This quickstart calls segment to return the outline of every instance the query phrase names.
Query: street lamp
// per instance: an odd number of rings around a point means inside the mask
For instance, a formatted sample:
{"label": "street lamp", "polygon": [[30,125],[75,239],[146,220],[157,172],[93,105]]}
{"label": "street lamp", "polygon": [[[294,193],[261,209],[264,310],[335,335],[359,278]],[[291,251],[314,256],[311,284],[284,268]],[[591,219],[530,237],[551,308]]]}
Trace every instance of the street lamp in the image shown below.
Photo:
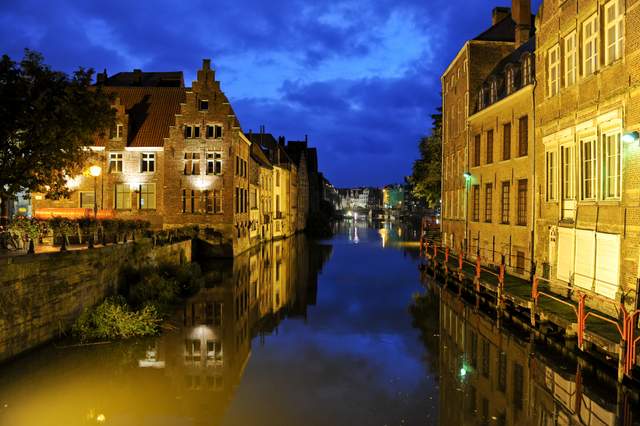
{"label": "street lamp", "polygon": [[102,169],[99,165],[94,165],[89,168],[89,171],[90,175],[94,177],[94,219],[97,219],[97,177],[101,175]]}

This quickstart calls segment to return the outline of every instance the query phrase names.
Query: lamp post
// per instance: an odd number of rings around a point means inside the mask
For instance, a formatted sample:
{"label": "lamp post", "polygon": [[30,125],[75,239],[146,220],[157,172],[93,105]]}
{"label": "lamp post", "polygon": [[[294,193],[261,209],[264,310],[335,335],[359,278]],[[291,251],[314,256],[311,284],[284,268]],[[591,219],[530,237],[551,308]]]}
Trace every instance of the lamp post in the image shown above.
{"label": "lamp post", "polygon": [[94,219],[97,219],[97,177],[101,175],[102,169],[99,165],[94,165],[89,168],[89,171],[90,175],[94,177]]}

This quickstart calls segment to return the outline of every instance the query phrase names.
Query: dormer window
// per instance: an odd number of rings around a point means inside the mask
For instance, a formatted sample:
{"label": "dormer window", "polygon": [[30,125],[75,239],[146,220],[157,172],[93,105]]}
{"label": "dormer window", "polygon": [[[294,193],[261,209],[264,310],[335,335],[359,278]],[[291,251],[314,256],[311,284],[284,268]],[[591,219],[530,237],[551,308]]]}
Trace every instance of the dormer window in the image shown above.
{"label": "dormer window", "polygon": [[200,100],[199,105],[199,109],[200,111],[204,111],[208,110],[209,102],[208,100]]}
{"label": "dormer window", "polygon": [[118,123],[112,128],[111,133],[111,139],[121,139],[123,136],[123,124],[119,123]]}
{"label": "dormer window", "polygon": [[514,67],[510,66],[507,68],[506,75],[506,90],[507,94],[512,94],[515,90],[515,71]]}
{"label": "dormer window", "polygon": [[481,88],[479,92],[478,99],[478,110],[482,110],[485,106],[485,88]]}
{"label": "dormer window", "polygon": [[496,102],[497,100],[497,81],[495,78],[491,81],[490,86],[490,103],[492,104]]}
{"label": "dormer window", "polygon": [[531,79],[532,73],[531,64],[532,62],[531,55],[527,54],[523,59],[522,64],[522,84],[523,86],[531,83]]}

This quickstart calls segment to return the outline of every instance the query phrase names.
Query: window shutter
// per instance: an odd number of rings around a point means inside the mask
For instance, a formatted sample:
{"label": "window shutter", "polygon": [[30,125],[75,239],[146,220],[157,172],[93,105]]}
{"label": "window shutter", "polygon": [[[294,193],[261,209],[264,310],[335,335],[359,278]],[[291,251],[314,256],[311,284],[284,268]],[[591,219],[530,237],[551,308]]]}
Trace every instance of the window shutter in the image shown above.
{"label": "window shutter", "polygon": [[569,282],[573,273],[574,259],[574,230],[565,228],[559,227],[558,232],[557,260],[556,275],[557,279],[567,282]]}
{"label": "window shutter", "polygon": [[619,285],[620,261],[620,235],[612,234],[596,233],[596,261],[595,292],[611,299],[615,299]]}
{"label": "window shutter", "polygon": [[575,259],[575,285],[582,288],[589,289],[593,289],[594,272],[595,256],[596,240],[594,231],[582,230],[576,230],[576,237],[575,241],[576,247],[579,247],[579,255]]}

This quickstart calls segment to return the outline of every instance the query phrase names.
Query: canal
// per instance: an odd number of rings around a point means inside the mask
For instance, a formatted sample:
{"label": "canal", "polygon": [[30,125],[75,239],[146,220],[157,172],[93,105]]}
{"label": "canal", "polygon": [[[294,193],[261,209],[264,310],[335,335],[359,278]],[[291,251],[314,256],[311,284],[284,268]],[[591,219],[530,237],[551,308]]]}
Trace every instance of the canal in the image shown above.
{"label": "canal", "polygon": [[230,262],[203,262],[208,285],[178,309],[160,337],[93,346],[66,346],[62,343],[51,344],[0,366],[0,425],[270,425],[474,425],[637,424],[640,420],[634,400],[589,369],[582,370],[578,361],[564,358],[559,351],[532,341],[520,331],[498,326],[491,315],[478,311],[419,273],[418,245],[403,241],[417,239],[407,228],[387,225],[378,227],[345,223],[338,226],[334,239],[311,243],[303,235],[267,244]]}

